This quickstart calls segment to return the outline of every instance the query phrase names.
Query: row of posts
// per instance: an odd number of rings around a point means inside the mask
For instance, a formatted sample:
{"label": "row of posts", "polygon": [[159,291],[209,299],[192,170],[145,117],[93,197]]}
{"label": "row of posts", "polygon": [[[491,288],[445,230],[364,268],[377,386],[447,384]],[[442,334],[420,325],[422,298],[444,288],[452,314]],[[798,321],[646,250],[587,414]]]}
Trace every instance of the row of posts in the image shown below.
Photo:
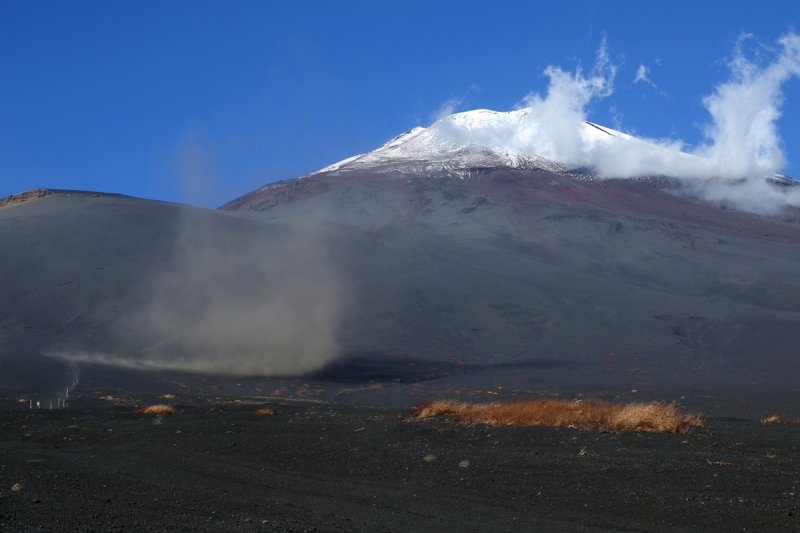
{"label": "row of posts", "polygon": [[[71,386],[66,388],[65,394],[65,398],[58,398],[57,403],[57,409],[66,408],[68,407],[67,400],[69,397],[70,390],[74,390],[74,389],[78,382],[77,376],[76,379]],[[33,409],[33,401],[32,398],[29,402],[29,409]],[[41,409],[41,402],[37,401],[36,406],[37,409]],[[49,404],[49,409],[53,409],[53,404],[51,401]]]}

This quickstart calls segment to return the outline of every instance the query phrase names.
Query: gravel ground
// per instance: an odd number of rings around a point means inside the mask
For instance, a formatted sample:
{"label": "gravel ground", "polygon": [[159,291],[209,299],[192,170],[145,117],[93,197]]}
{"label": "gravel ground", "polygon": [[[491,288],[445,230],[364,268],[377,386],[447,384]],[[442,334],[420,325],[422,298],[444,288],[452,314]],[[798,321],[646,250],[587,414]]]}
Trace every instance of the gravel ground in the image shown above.
{"label": "gravel ground", "polygon": [[[755,421],[715,419],[689,434],[603,433],[571,429],[465,426],[445,417],[418,422],[401,410],[263,398],[186,396],[170,400],[149,396],[102,401],[98,390],[74,397],[69,409],[32,411],[6,401],[0,414],[0,530],[5,531],[460,531],[800,531],[796,508],[800,493],[800,425],[761,425]],[[136,404],[173,403],[177,412],[160,418],[135,412]],[[276,416],[256,416],[259,406],[276,409]]]}

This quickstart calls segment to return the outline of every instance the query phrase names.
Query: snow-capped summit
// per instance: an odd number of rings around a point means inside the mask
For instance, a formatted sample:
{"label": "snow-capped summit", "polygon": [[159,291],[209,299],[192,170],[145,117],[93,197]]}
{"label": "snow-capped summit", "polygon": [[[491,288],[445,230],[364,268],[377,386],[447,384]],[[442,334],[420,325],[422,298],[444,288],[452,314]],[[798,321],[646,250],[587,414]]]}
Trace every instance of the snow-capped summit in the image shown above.
{"label": "snow-capped summit", "polygon": [[[686,145],[680,141],[639,138],[583,119],[583,113],[546,110],[530,107],[506,112],[481,109],[446,116],[427,128],[416,127],[396,137],[374,150],[341,161],[308,175],[334,174],[365,171],[370,175],[401,177],[423,176],[432,178],[448,176],[466,179],[478,168],[510,168],[526,171],[544,170],[582,180],[645,178],[672,178],[680,180],[682,190],[689,195],[754,213],[776,214],[785,206],[800,207],[800,182],[771,171],[771,165],[749,155],[738,157],[747,148],[723,140],[694,148],[691,154],[685,151]],[[261,193],[274,188],[274,184],[269,184],[254,192]]]}
{"label": "snow-capped summit", "polygon": [[453,114],[439,120],[429,127],[416,127],[394,138],[375,150],[346,159],[324,168],[315,173],[358,169],[387,170],[400,165],[416,168],[423,166],[426,170],[453,169],[488,166],[505,166],[517,168],[541,168],[557,172],[572,172],[590,167],[581,163],[582,157],[563,157],[563,145],[573,145],[579,150],[590,150],[599,144],[631,143],[639,140],[625,134],[590,122],[558,125],[554,130],[544,126],[532,116],[528,108],[505,112],[499,112],[483,109]]}

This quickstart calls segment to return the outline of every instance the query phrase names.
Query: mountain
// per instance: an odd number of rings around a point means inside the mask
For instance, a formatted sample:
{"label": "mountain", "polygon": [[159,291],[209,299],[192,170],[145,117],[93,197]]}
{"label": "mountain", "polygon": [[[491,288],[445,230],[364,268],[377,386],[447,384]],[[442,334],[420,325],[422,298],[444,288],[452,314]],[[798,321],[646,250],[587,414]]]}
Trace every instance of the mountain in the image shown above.
{"label": "mountain", "polygon": [[[756,176],[740,175],[714,159],[683,152],[680,144],[641,139],[592,122],[548,121],[537,119],[529,108],[507,112],[499,112],[482,109],[454,114],[440,119],[428,128],[416,127],[394,138],[372,151],[347,158],[303,177],[309,189],[303,194],[313,194],[314,177],[340,173],[366,172],[394,177],[432,175],[468,178],[474,169],[501,168],[550,172],[583,180],[660,177],[673,179],[669,187],[690,196],[709,199],[715,203],[759,214],[783,212],[786,206],[795,212],[800,204],[800,182],[779,174]],[[271,198],[270,190],[283,185],[279,183],[267,185],[220,208],[239,210],[241,202],[251,202],[262,196]],[[771,197],[765,202],[743,198],[756,194]]]}
{"label": "mountain", "polygon": [[[477,111],[453,115],[427,128],[415,128],[371,152],[353,157],[301,178],[269,184],[222,206],[222,210],[246,213],[289,226],[313,224],[355,239],[341,266],[353,283],[354,304],[343,337],[343,356],[364,367],[382,360],[434,361],[472,368],[441,381],[450,384],[504,382],[513,377],[515,389],[650,391],[660,397],[671,397],[669,390],[704,390],[703,396],[741,396],[754,404],[792,387],[800,375],[800,360],[794,355],[800,342],[800,261],[800,226],[797,208],[788,207],[777,217],[756,216],[690,197],[678,178],[601,179],[589,169],[566,165],[542,155],[547,143],[524,136],[525,110],[508,113]],[[585,122],[580,133],[591,143],[647,143],[599,125]],[[771,175],[771,187],[795,188],[795,180]]]}
{"label": "mountain", "polygon": [[[402,166],[408,171],[466,170],[478,167],[505,167],[521,169],[539,169],[589,178],[596,174],[586,166],[576,166],[564,161],[559,149],[564,143],[554,141],[552,127],[547,127],[533,117],[529,108],[506,112],[499,112],[482,109],[453,114],[442,118],[428,128],[416,127],[396,137],[373,151],[351,157],[322,169],[316,173],[344,170],[366,170],[379,171]],[[603,148],[607,150],[631,144],[656,153],[662,148],[629,135],[588,121],[574,124],[565,121],[561,135],[575,137],[575,146],[586,152]],[[702,158],[683,153],[681,158],[698,163]]]}
{"label": "mountain", "polygon": [[[300,376],[301,392],[314,388],[339,400],[404,403],[435,396],[487,399],[545,394],[677,399],[711,414],[758,416],[765,408],[792,413],[800,366],[796,348],[800,343],[800,220],[797,209],[787,205],[778,216],[759,216],[692,197],[683,180],[663,175],[611,180],[589,168],[556,160],[523,111],[507,113],[480,111],[452,115],[428,128],[416,128],[378,148],[300,178],[268,184],[213,211],[110,194],[39,190],[0,201],[0,334],[0,353],[5,361],[31,360],[41,374],[48,360],[67,365],[105,363],[140,369],[168,369],[265,377],[259,391],[288,386],[283,376]],[[589,122],[576,129],[588,145],[648,143]],[[771,175],[768,188],[794,190],[795,181]]]}
{"label": "mountain", "polygon": [[[489,110],[477,110],[446,116],[428,128],[416,127],[396,137],[375,150],[349,158],[322,169],[318,173],[340,170],[377,170],[402,165],[408,170],[415,169],[430,171],[479,167],[540,168],[558,172],[567,172],[577,170],[557,161],[548,143],[535,124],[528,121],[529,109],[508,112],[497,112]],[[588,122],[582,125],[582,135],[592,142],[615,142],[614,139],[623,139],[625,135]]]}

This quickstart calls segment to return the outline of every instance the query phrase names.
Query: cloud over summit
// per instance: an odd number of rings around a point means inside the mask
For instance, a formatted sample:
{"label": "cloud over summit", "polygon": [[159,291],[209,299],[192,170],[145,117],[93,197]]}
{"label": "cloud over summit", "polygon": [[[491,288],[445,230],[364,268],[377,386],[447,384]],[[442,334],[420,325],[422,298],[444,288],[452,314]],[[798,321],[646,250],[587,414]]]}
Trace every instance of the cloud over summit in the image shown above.
{"label": "cloud over summit", "polygon": [[[703,101],[711,119],[704,129],[705,141],[697,147],[690,147],[684,141],[639,138],[624,136],[614,139],[587,135],[583,123],[589,119],[588,105],[612,95],[617,68],[609,58],[605,41],[600,46],[595,64],[587,76],[578,66],[573,73],[552,65],[543,72],[550,80],[546,95],[530,93],[517,107],[529,109],[528,118],[533,124],[528,129],[542,135],[536,142],[542,155],[573,166],[591,168],[603,178],[628,178],[659,175],[687,180],[687,190],[708,200],[757,213],[775,214],[785,206],[800,206],[800,190],[775,190],[762,179],[780,173],[786,164],[784,149],[777,127],[783,101],[782,85],[800,76],[800,35],[789,33],[778,40],[776,48],[770,49],[761,61],[748,57],[743,46],[752,38],[746,34],[740,38],[727,65],[730,73],[729,79],[716,87]],[[644,65],[639,65],[634,82],[653,84]]]}

